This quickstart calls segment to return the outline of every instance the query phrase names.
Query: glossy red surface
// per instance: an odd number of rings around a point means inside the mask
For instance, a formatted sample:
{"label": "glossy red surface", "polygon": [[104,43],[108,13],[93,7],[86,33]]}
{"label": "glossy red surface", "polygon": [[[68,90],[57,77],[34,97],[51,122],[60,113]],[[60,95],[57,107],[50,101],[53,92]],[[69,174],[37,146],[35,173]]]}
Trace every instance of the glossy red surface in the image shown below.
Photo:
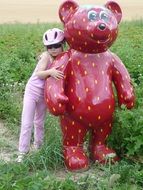
{"label": "glossy red surface", "polygon": [[[115,101],[113,89],[113,83],[117,91],[119,105],[123,104],[130,108],[134,107],[134,94],[129,74],[122,62],[117,56],[108,50],[117,37],[118,23],[120,22],[122,13],[118,4],[112,1],[107,3],[104,7],[93,6],[89,7],[80,7],[73,1],[66,0],[61,6],[59,10],[60,18],[64,24],[65,32],[65,36],[71,49],[58,56],[54,63],[54,66],[58,66],[60,70],[64,72],[65,78],[57,81],[51,77],[46,80],[45,95],[45,99],[50,112],[55,115],[61,115],[61,127],[63,135],[63,144],[65,163],[69,170],[80,170],[88,168],[89,163],[86,155],[83,149],[83,145],[86,133],[91,130],[91,138],[89,148],[92,160],[105,163],[106,159],[111,153],[115,154],[115,151],[106,147],[106,140],[110,134],[112,129],[112,119],[115,108]],[[120,159],[116,156],[112,159],[116,161]]]}

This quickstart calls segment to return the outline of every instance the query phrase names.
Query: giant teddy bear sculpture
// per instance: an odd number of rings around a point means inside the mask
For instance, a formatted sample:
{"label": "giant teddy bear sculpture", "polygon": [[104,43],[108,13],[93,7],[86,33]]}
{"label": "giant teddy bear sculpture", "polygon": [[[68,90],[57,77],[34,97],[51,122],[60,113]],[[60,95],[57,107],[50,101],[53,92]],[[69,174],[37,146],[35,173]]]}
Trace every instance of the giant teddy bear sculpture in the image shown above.
{"label": "giant teddy bear sculpture", "polygon": [[91,133],[91,138],[89,144],[90,157],[93,161],[97,161],[100,163],[105,163],[108,157],[113,156],[113,161],[118,161],[119,159],[114,150],[107,147],[106,140],[110,134],[112,129],[112,120],[115,107],[115,100],[113,87],[112,83],[114,83],[117,93],[119,105],[124,104],[129,109],[134,106],[134,93],[129,74],[127,70],[118,56],[112,53],[108,48],[112,45],[116,38],[118,33],[118,25],[122,16],[121,8],[115,1],[109,1],[103,6],[80,6],[73,0],[66,0],[61,5],[59,9],[59,16],[64,25],[65,37],[70,47],[70,49],[58,56],[53,65],[57,67],[64,72],[64,79],[56,80],[52,78],[48,78],[46,81],[45,92],[45,99],[48,107],[51,113],[57,116],[60,115],[63,138],[63,152],[65,164],[68,169],[73,171],[87,169],[89,165],[89,160],[84,150],[83,146],[86,134],[89,130]]}

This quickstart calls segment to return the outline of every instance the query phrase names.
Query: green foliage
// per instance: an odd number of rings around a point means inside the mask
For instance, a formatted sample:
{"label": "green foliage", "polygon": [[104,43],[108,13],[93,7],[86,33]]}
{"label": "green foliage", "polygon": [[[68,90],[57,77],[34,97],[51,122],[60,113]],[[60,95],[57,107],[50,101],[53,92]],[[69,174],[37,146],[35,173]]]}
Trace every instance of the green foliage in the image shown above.
{"label": "green foliage", "polygon": [[[6,164],[0,163],[0,190],[37,190],[35,189],[42,190],[77,190],[90,190],[94,189],[101,190],[106,190],[110,182],[116,181],[112,185],[114,190],[123,190],[142,189],[143,183],[143,169],[141,164],[137,164],[129,163],[129,161],[123,161],[116,165],[103,167],[95,165],[99,170],[94,172],[94,175],[86,175],[80,178],[76,181],[69,176],[62,181],[57,179],[51,175],[51,169],[56,171],[63,166],[61,139],[61,131],[57,120],[53,116],[49,115],[46,121],[45,136],[45,143],[42,149],[36,153],[30,154],[23,164],[19,165],[12,163]],[[54,24],[39,24],[27,25],[15,24],[13,25],[0,25],[0,118],[6,120],[9,124],[10,131],[11,130],[19,132],[19,128],[14,126],[19,126],[20,122],[22,107],[22,99],[25,85],[33,70],[36,64],[36,57],[43,51],[42,38],[43,33],[49,28],[56,27],[56,26],[61,27],[60,25]],[[123,106],[120,108],[116,108],[113,131],[108,142],[111,147],[115,148],[120,156],[130,158],[134,156],[138,159],[140,156],[142,163],[143,147],[143,132],[142,128],[143,124],[143,111],[142,107],[143,103],[143,43],[142,35],[143,31],[143,21],[136,21],[131,22],[125,22],[120,25],[119,36],[116,42],[111,48],[123,61],[132,77],[136,96],[136,104],[134,109],[128,110]],[[117,181],[113,178],[115,173],[121,177]]]}

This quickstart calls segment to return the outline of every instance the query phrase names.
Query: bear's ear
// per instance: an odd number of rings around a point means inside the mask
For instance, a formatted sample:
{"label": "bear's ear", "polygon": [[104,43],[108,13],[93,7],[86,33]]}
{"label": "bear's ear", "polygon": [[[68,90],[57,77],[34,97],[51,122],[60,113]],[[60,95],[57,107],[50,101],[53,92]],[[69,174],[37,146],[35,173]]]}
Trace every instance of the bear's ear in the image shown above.
{"label": "bear's ear", "polygon": [[119,4],[114,1],[110,1],[110,0],[105,4],[105,7],[109,9],[111,11],[112,11],[116,18],[118,23],[120,23],[122,16],[122,12],[120,6],[118,5]]}
{"label": "bear's ear", "polygon": [[61,5],[59,9],[59,16],[61,20],[64,24],[67,22],[70,17],[70,16],[78,6],[78,4],[73,0],[65,0]]}

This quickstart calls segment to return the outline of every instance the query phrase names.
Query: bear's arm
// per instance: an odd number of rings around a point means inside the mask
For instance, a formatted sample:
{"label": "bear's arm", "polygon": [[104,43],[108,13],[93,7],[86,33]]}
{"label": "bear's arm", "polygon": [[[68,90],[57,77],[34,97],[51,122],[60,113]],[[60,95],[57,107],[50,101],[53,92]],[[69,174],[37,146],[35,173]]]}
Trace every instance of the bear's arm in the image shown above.
{"label": "bear's arm", "polygon": [[47,78],[45,82],[45,91],[44,89],[45,101],[47,106],[50,112],[55,115],[60,115],[64,114],[65,110],[66,103],[68,102],[68,98],[67,97],[64,93],[64,87],[66,78],[67,70],[67,66],[69,61],[69,57],[68,52],[64,52],[55,59],[52,65],[52,67],[56,67],[56,68],[64,73],[64,78],[59,80],[55,79],[52,77]]}
{"label": "bear's arm", "polygon": [[126,68],[122,62],[117,55],[113,54],[112,55],[112,60],[113,68],[112,66],[113,81],[115,85],[117,92],[119,105],[125,104],[128,109],[129,109],[133,107],[134,106],[135,98],[132,84],[131,83],[130,75],[129,74]]}

